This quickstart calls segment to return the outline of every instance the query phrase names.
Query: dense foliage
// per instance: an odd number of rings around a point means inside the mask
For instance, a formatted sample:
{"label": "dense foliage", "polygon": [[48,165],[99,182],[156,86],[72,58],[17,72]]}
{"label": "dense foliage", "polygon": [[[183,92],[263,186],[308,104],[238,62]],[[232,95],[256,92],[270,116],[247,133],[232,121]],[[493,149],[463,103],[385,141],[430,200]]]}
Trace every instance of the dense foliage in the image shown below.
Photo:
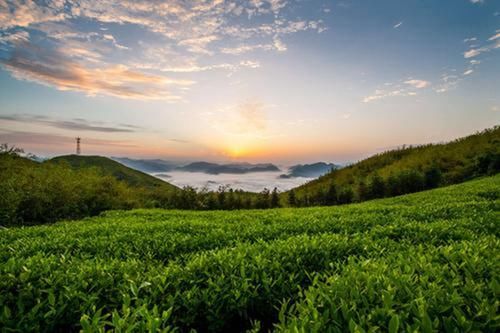
{"label": "dense foliage", "polygon": [[282,202],[291,206],[332,205],[353,202],[359,202],[376,198],[395,196],[458,183],[483,175],[492,175],[500,172],[500,128],[499,126],[444,144],[431,144],[419,146],[406,146],[379,154],[341,169],[337,169],[332,172],[282,195]]}
{"label": "dense foliage", "polygon": [[51,222],[63,218],[77,218],[95,215],[105,210],[112,209],[124,209],[141,206],[137,200],[138,196],[134,193],[123,183],[110,176],[103,175],[96,169],[74,170],[66,166],[47,163],[40,163],[12,154],[0,154],[0,225],[10,225]]}
{"label": "dense foliage", "polygon": [[347,206],[222,212],[148,210],[114,211],[78,222],[62,222],[51,225],[0,230],[0,326],[5,332],[58,331],[79,331],[91,332],[113,329],[120,332],[163,331],[262,331],[271,330],[292,332],[433,331],[464,332],[471,331],[494,332],[499,331],[500,221],[499,217],[500,175],[431,191]]}
{"label": "dense foliage", "polygon": [[43,163],[37,163],[19,156],[19,152],[6,146],[0,150],[0,225],[38,224],[63,219],[93,216],[110,209],[155,208],[168,208],[198,210],[226,210],[275,208],[285,206],[297,207],[339,205],[386,197],[391,197],[457,183],[477,177],[496,174],[500,171],[500,126],[468,137],[445,144],[403,148],[387,152],[338,170],[300,187],[280,194],[276,188],[272,191],[265,189],[259,193],[251,193],[222,186],[216,191],[187,187],[180,189],[168,183],[104,157],[71,155],[58,157]]}

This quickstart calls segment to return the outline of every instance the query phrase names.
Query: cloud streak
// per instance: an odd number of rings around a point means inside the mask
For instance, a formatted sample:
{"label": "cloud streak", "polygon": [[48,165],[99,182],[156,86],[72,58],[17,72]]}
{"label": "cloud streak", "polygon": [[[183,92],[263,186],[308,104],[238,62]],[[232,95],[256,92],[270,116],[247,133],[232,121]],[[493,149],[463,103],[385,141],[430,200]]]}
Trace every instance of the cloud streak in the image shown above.
{"label": "cloud streak", "polygon": [[383,88],[376,89],[371,95],[366,96],[362,99],[363,103],[368,103],[384,99],[391,97],[398,97],[415,96],[418,94],[418,90],[426,88],[432,84],[429,81],[410,78],[397,84],[390,83],[386,83]]}
{"label": "cloud streak", "polygon": [[74,131],[88,131],[106,133],[130,133],[135,132],[141,129],[140,127],[133,125],[125,124],[121,124],[118,126],[106,126],[102,124],[94,124],[80,118],[71,120],[55,120],[45,116],[23,115],[0,115],[0,120],[19,122],[25,124],[29,123],[43,125],[55,128],[64,129]]}
{"label": "cloud streak", "polygon": [[[4,142],[14,144],[21,146],[27,145],[42,146],[50,146],[73,145],[75,141],[74,137],[54,134],[36,132],[26,131],[16,131],[0,128],[0,142]],[[131,143],[124,141],[99,139],[95,138],[85,138],[85,145],[96,146],[100,147],[104,146],[129,148],[138,147]]]}

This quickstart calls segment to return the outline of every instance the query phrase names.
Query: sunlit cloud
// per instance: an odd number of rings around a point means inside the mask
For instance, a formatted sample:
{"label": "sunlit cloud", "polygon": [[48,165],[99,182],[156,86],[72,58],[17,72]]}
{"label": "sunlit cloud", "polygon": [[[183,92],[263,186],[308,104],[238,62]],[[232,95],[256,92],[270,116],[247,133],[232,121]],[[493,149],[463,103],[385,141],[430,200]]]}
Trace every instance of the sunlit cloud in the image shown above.
{"label": "sunlit cloud", "polygon": [[368,103],[379,100],[385,99],[391,97],[396,97],[417,96],[417,90],[426,88],[432,84],[429,81],[410,78],[398,83],[386,83],[383,88],[376,89],[373,93],[363,98],[363,103]]}
{"label": "sunlit cloud", "polygon": [[476,57],[483,53],[492,51],[492,50],[500,48],[500,30],[497,30],[495,34],[488,38],[488,42],[492,42],[481,47],[477,47],[469,49],[468,51],[464,52],[464,58],[467,58],[465,59]]}
{"label": "sunlit cloud", "polygon": [[500,38],[500,30],[497,30],[495,35],[491,36],[488,40],[488,41],[492,41],[496,40]]}
{"label": "sunlit cloud", "polygon": [[420,89],[428,87],[430,84],[430,82],[423,80],[422,80],[411,79],[404,82],[405,83],[414,87],[415,88]]}
{"label": "sunlit cloud", "polygon": [[[217,70],[236,71],[261,67],[259,59],[243,59],[238,56],[258,49],[268,51],[282,52],[287,50],[284,38],[289,35],[307,31],[322,32],[327,29],[321,20],[299,19],[288,9],[295,1],[273,0],[239,1],[189,1],[175,0],[164,2],[137,0],[114,1],[110,0],[82,0],[77,2],[62,0],[49,0],[41,2],[16,0],[0,0],[0,49],[5,53],[0,56],[2,66],[16,78],[36,82],[63,90],[81,91],[88,95],[106,95],[123,98],[168,100],[173,102],[186,99],[180,92],[193,84],[195,80],[165,77],[164,73],[171,72],[179,75]],[[119,24],[125,31],[140,32],[143,39],[130,38],[127,33],[116,33],[113,24]],[[220,54],[230,54],[238,58],[233,62],[220,61],[215,56]],[[249,19],[240,20],[245,14]]]}
{"label": "sunlit cloud", "polygon": [[252,52],[258,50],[263,50],[267,51],[275,49],[275,45],[271,44],[258,44],[254,45],[241,45],[236,47],[226,48],[221,48],[221,52],[225,54],[238,55],[249,52]]}
{"label": "sunlit cloud", "polygon": [[464,58],[470,58],[475,57],[484,52],[488,51],[488,49],[486,48],[478,48],[476,49],[471,49],[465,52],[464,53]]}
{"label": "sunlit cloud", "polygon": [[70,16],[64,9],[65,1],[47,1],[46,6],[40,6],[34,1],[15,1],[0,0],[0,29],[2,30],[17,27],[27,27],[33,24],[37,24],[46,22],[61,21],[66,19]]}
{"label": "sunlit cloud", "polygon": [[185,86],[193,85],[194,81],[184,80],[177,80],[133,70],[124,65],[112,65],[102,64],[98,67],[85,66],[67,57],[65,53],[59,49],[40,48],[28,43],[23,43],[21,48],[12,53],[8,59],[2,59],[0,63],[18,79],[32,81],[54,87],[60,90],[70,90],[83,92],[90,96],[101,95],[101,94],[124,98],[149,99],[180,100],[181,96],[169,91],[168,87]]}

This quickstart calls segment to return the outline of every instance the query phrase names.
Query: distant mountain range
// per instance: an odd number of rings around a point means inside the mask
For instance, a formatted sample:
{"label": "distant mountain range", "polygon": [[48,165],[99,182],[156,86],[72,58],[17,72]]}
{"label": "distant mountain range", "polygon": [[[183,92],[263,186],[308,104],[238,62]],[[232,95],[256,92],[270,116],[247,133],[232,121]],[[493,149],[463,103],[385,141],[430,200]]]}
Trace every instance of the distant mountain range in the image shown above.
{"label": "distant mountain range", "polygon": [[[112,157],[112,159],[128,167],[147,173],[162,173],[173,171],[198,172],[210,174],[214,175],[219,174],[241,174],[257,172],[281,171],[278,167],[269,163],[256,164],[246,163],[237,163],[221,164],[201,161],[187,164],[179,162],[175,162],[158,159],[133,159],[125,157]],[[162,177],[169,176],[167,175],[163,174]]]}
{"label": "distant mountain range", "polygon": [[264,172],[281,171],[278,167],[274,165],[269,163],[261,164],[239,163],[229,164],[221,164],[205,162],[195,162],[181,167],[177,167],[176,170],[192,172],[201,172],[209,174],[241,174],[257,172]]}
{"label": "distant mountain range", "polygon": [[[259,172],[277,172],[281,171],[279,167],[271,163],[259,163],[255,164],[249,163],[215,163],[202,161],[194,162],[186,164],[181,162],[163,160],[161,159],[133,159],[125,157],[112,157],[112,159],[128,167],[147,173],[161,173],[161,178],[166,178],[170,177],[166,173],[174,171],[195,172],[204,173],[212,175],[225,174],[243,174]],[[318,162],[310,164],[302,164],[294,165],[288,168],[288,172],[279,176],[281,178],[294,178],[299,177],[316,178],[326,174],[333,169],[337,169],[341,166],[332,163]]]}
{"label": "distant mountain range", "polygon": [[284,174],[280,175],[280,178],[290,178],[299,177],[316,178],[326,174],[331,171],[339,168],[340,166],[330,163],[319,162],[311,164],[303,164],[295,165],[289,168],[288,174]]}

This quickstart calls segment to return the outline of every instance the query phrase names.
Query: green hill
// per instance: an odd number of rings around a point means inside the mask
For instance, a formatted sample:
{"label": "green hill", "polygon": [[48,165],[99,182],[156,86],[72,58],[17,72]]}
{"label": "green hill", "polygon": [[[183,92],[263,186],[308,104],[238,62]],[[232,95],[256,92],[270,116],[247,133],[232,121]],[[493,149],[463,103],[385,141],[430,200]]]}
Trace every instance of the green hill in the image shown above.
{"label": "green hill", "polygon": [[[500,127],[499,126],[447,143],[404,147],[378,154],[344,168],[335,170],[321,177],[306,184],[293,189],[293,195],[297,205],[331,204],[346,203],[384,197],[389,197],[462,182],[479,176],[495,174],[500,171]],[[290,192],[281,194],[283,204],[289,204]]]}
{"label": "green hill", "polygon": [[179,332],[292,332],[497,332],[500,324],[498,315],[500,263],[499,219],[500,175],[435,190],[358,204],[330,207],[204,212],[169,210],[148,210],[114,211],[80,221],[25,228],[0,229],[0,327],[7,332],[100,332],[104,331]]}
{"label": "green hill", "polygon": [[42,163],[31,160],[16,153],[0,152],[0,226],[27,225],[51,222],[62,219],[74,219],[97,215],[106,210],[140,208],[153,208],[158,207],[169,208],[182,206],[183,196],[178,194],[183,192],[172,185],[103,157],[62,156]]}
{"label": "green hill", "polygon": [[134,187],[155,188],[160,188],[168,190],[179,189],[175,186],[150,175],[128,167],[107,157],[97,156],[67,155],[65,156],[59,156],[51,159],[47,163],[57,163],[66,162],[73,168],[77,169],[94,167],[99,169],[104,175],[111,175],[120,181],[123,181],[129,185]]}

